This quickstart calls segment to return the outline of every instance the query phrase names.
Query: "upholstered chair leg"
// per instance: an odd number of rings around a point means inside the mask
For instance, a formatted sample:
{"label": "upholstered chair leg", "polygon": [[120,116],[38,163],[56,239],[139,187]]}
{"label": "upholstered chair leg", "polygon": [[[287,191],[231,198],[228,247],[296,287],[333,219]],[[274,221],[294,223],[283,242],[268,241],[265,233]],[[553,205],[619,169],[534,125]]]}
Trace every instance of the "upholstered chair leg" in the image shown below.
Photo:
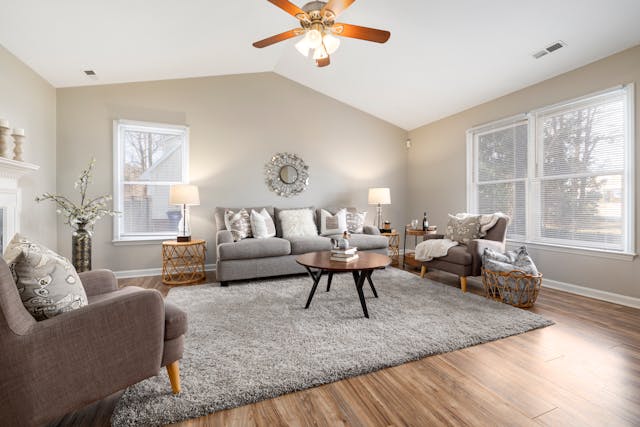
{"label": "upholstered chair leg", "polygon": [[179,367],[179,361],[175,361],[167,365],[166,367],[170,381],[173,394],[179,394],[181,390],[180,378]]}
{"label": "upholstered chair leg", "polygon": [[461,289],[463,293],[466,293],[467,289],[467,277],[465,276],[460,276],[460,281]]}
{"label": "upholstered chair leg", "polygon": [[423,265],[421,268],[420,277],[423,278],[424,278],[425,275],[427,271],[427,267]]}

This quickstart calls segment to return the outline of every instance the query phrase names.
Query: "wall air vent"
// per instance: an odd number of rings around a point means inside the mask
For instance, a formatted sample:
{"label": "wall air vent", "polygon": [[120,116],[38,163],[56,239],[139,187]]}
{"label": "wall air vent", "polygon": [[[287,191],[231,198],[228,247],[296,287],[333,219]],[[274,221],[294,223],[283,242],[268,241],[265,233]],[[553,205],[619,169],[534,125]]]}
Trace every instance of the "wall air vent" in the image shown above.
{"label": "wall air vent", "polygon": [[538,59],[561,48],[567,46],[565,45],[567,44],[562,41],[558,41],[537,52],[532,55],[535,59]]}

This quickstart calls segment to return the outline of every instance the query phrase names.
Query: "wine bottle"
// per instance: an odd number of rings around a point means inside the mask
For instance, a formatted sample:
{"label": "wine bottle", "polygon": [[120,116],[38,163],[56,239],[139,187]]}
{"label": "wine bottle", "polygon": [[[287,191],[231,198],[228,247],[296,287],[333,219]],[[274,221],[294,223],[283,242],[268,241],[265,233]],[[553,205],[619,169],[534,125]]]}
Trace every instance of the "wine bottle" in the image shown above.
{"label": "wine bottle", "polygon": [[428,227],[428,224],[427,215],[425,211],[424,214],[422,224],[422,230],[425,231],[426,231]]}

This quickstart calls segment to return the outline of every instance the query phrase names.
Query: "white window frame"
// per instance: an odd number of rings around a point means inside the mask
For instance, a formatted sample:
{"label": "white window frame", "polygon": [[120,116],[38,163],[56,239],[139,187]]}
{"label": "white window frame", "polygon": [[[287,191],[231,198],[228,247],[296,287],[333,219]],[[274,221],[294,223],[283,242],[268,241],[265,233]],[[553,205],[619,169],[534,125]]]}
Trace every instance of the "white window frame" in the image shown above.
{"label": "white window frame", "polygon": [[[116,210],[124,213],[124,184],[158,185],[189,184],[189,126],[119,119],[113,121],[113,150],[114,166],[113,170],[114,204]],[[181,181],[139,181],[125,181],[121,179],[123,173],[124,139],[122,135],[125,130],[135,130],[168,134],[182,135],[184,139],[182,146],[182,172]],[[177,237],[177,231],[170,233],[124,233],[124,224],[123,215],[115,215],[113,221],[113,244],[122,244],[152,243]]]}
{"label": "white window frame", "polygon": [[[467,132],[467,211],[478,212],[478,199],[477,190],[478,180],[476,139],[480,134],[515,125],[523,121],[528,121],[528,175],[526,189],[527,204],[526,215],[526,236],[522,239],[507,239],[508,246],[513,246],[525,243],[531,247],[550,251],[602,257],[623,260],[633,260],[636,255],[635,240],[635,131],[634,84],[630,83],[552,105],[543,107],[532,111],[471,128]],[[626,102],[625,169],[623,174],[626,206],[623,215],[625,237],[624,250],[594,249],[571,245],[569,241],[561,241],[542,238],[539,234],[540,194],[540,172],[543,146],[541,136],[537,134],[537,116],[556,110],[568,109],[597,98],[609,96],[613,91],[624,91]]]}

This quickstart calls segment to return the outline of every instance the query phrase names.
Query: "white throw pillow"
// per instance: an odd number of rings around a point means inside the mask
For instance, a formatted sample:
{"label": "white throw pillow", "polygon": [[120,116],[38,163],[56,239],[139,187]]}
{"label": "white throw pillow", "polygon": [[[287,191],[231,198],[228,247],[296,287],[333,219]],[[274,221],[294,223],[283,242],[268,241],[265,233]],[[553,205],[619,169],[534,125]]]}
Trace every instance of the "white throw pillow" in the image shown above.
{"label": "white throw pillow", "polygon": [[316,225],[314,221],[312,210],[308,209],[279,210],[279,218],[282,230],[282,238],[318,236]]}
{"label": "white throw pillow", "polygon": [[347,212],[344,208],[339,210],[334,216],[328,210],[321,209],[320,234],[324,236],[330,235],[341,234],[347,229]]}
{"label": "white throw pillow", "polygon": [[260,212],[258,212],[252,209],[250,216],[251,227],[254,238],[267,238],[274,237],[276,233],[275,225],[272,218],[264,207]]}
{"label": "white throw pillow", "polygon": [[347,224],[347,228],[350,233],[363,233],[364,225],[367,212],[351,212],[347,211],[346,216]]}
{"label": "white throw pillow", "polygon": [[72,311],[88,304],[86,293],[74,266],[68,260],[40,244],[31,241],[23,236],[16,234],[8,245],[5,252],[4,257],[12,272],[23,304],[36,320],[45,320],[65,312]]}

